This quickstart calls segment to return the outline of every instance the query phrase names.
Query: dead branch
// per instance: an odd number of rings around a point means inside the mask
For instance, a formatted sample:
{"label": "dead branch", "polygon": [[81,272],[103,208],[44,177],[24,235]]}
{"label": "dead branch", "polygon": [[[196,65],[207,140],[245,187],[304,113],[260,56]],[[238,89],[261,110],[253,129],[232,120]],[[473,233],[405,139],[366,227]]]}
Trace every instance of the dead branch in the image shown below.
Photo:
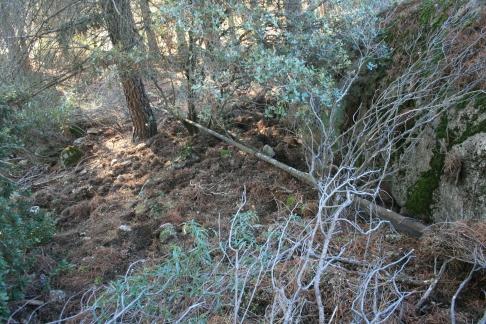
{"label": "dead branch", "polygon": [[[354,197],[353,202],[356,206],[365,212],[372,214],[376,214],[381,219],[388,221],[400,232],[415,237],[420,237],[423,233],[426,227],[426,226],[418,221],[408,217],[406,217],[359,197]],[[264,161],[289,174],[299,180],[318,189],[318,185],[312,176],[308,173],[296,169],[259,152],[254,149],[218,133],[186,118],[179,117],[177,118],[227,143],[236,147],[246,153],[253,155],[259,159]]]}
{"label": "dead branch", "polygon": [[463,280],[457,289],[451,300],[450,315],[451,322],[452,324],[456,324],[456,320],[455,307],[456,301],[460,293],[470,281],[474,272],[480,269],[475,265],[474,264],[473,266],[467,277]]}
{"label": "dead branch", "polygon": [[429,298],[431,294],[437,285],[443,274],[445,270],[447,265],[452,259],[451,259],[444,261],[444,262],[441,267],[438,274],[436,276],[432,281],[430,285],[415,307],[416,311],[420,311],[421,310],[423,306]]}

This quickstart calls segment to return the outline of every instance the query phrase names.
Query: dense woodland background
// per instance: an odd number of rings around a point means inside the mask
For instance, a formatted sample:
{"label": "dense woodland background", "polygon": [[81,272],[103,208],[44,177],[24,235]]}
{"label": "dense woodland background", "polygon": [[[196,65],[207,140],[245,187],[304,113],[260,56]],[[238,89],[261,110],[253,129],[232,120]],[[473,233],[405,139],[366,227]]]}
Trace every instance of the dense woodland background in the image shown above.
{"label": "dense woodland background", "polygon": [[482,323],[486,322],[486,3],[481,0],[412,0],[408,1],[344,0],[225,1],[221,0],[0,0],[0,321],[11,323],[113,322],[198,323],[316,322],[397,323],[423,322]]}

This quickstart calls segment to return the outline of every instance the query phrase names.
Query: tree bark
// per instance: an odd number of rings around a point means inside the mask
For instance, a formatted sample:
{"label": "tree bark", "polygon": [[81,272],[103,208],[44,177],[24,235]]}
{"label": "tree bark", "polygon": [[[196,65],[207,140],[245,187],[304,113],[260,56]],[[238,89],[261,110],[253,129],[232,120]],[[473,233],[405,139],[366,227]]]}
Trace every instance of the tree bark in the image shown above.
{"label": "tree bark", "polygon": [[[186,38],[186,32],[180,28],[176,26],[176,33],[178,45],[178,54],[180,58],[180,62],[183,66],[183,71],[186,78],[187,90],[187,118],[192,121],[197,121],[196,104],[195,106],[196,95],[194,91],[194,86],[196,83],[196,59],[195,44],[196,40],[191,27],[187,33],[187,41]],[[195,135],[198,131],[198,129],[192,125],[183,121],[183,124],[191,135]],[[193,1],[189,0],[188,3],[191,7],[194,5]]]}
{"label": "tree bark", "polygon": [[[131,64],[123,60],[124,63],[118,63],[117,66],[124,92],[133,126],[133,142],[147,139],[155,135],[157,131],[156,122],[141,77]],[[102,0],[106,26],[113,46],[123,54],[127,54],[131,51],[137,49],[139,42],[139,35],[136,33],[134,20],[130,6],[129,0]]]}
{"label": "tree bark", "polygon": [[[194,86],[196,82],[195,78],[196,62],[196,55],[194,47],[195,41],[192,31],[189,31],[188,60],[186,66],[186,74],[188,89],[188,113],[187,118],[192,121],[197,122],[197,116],[195,104],[195,97]],[[191,135],[197,134],[197,129],[191,125],[186,125]]]}
{"label": "tree bark", "polygon": [[139,4],[142,17],[142,21],[147,39],[148,48],[150,54],[157,58],[161,56],[161,53],[158,44],[156,35],[152,28],[153,23],[152,21],[149,3],[148,0],[139,0]]}
{"label": "tree bark", "polygon": [[26,9],[24,1],[14,0],[4,0],[0,2],[0,47],[2,38],[7,50],[7,57],[11,70],[12,74],[7,77],[11,78],[15,78],[19,72],[27,72],[31,70],[29,54],[24,37],[26,18]]}
{"label": "tree bark", "polygon": [[296,26],[299,22],[298,20],[300,15],[302,12],[302,5],[301,0],[284,0],[284,11],[287,24],[287,29],[288,27],[289,32],[296,32],[297,30]]}

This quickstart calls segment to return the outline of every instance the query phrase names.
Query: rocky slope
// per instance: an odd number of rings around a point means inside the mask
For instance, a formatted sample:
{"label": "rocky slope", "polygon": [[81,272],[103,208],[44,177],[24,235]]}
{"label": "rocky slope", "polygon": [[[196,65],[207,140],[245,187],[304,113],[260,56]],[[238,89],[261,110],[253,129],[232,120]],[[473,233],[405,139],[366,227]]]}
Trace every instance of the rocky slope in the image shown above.
{"label": "rocky slope", "polygon": [[[391,193],[403,213],[413,215],[427,222],[439,222],[466,219],[486,219],[486,81],[486,69],[481,69],[476,74],[466,75],[454,85],[453,91],[459,91],[471,82],[475,82],[474,92],[451,105],[418,133],[413,135],[395,157],[393,168],[398,171],[391,177]],[[414,1],[398,7],[394,15],[394,24],[391,28],[391,45],[395,48],[390,67],[406,66],[406,61],[411,58],[405,51],[406,45],[422,33],[430,33],[447,23],[450,17],[468,17],[457,30],[449,35],[448,48],[443,49],[445,60],[451,60],[467,47],[468,58],[461,64],[470,65],[486,66],[486,40],[483,28],[486,24],[486,1],[457,2],[456,1]],[[408,109],[420,109],[426,103],[415,100]],[[394,75],[400,73],[391,68],[384,81],[393,79]],[[418,38],[418,46],[428,46],[420,43]]]}

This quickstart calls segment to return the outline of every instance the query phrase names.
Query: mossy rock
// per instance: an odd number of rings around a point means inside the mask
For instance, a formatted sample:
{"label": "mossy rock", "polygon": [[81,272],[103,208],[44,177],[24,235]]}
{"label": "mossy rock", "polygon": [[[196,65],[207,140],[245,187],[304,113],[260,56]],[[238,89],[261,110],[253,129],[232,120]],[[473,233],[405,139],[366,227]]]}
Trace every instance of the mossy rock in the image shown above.
{"label": "mossy rock", "polygon": [[60,161],[61,165],[65,168],[73,166],[77,164],[80,160],[84,154],[80,149],[74,146],[69,146],[65,148],[61,151],[60,157]]}
{"label": "mossy rock", "polygon": [[436,154],[431,162],[431,169],[426,172],[422,173],[420,177],[412,187],[408,191],[408,198],[405,206],[408,212],[410,212],[420,218],[427,223],[432,221],[432,211],[431,207],[434,202],[434,193],[439,186],[443,162],[443,155]]}

